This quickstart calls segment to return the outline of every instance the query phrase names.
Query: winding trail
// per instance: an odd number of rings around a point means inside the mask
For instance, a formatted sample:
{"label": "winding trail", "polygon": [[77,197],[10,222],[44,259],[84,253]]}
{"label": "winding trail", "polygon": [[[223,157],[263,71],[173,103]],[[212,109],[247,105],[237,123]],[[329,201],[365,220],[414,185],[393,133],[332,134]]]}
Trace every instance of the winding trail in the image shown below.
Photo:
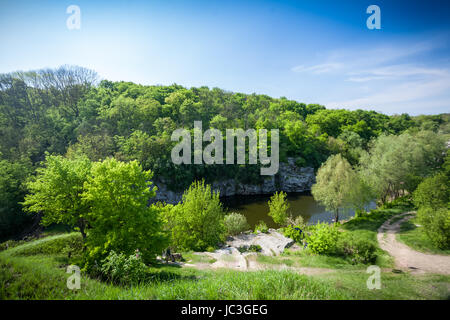
{"label": "winding trail", "polygon": [[[404,244],[396,240],[396,235],[399,231],[402,223],[412,218],[415,212],[406,212],[395,216],[386,221],[378,230],[377,237],[380,247],[394,257],[396,268],[404,270],[408,270],[415,274],[432,273],[441,274],[450,275],[450,256],[432,254],[428,254],[416,251]],[[402,218],[393,222],[392,221],[400,217]]]}

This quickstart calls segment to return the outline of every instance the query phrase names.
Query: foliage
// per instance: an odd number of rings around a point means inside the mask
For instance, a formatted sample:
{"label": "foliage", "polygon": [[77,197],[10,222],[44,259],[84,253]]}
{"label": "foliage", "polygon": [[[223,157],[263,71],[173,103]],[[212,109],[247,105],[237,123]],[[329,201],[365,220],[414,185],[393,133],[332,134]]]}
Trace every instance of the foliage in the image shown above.
{"label": "foliage", "polygon": [[107,279],[112,282],[122,284],[135,284],[145,279],[147,275],[147,271],[148,267],[144,264],[139,253],[139,250],[127,257],[124,253],[117,254],[113,249],[108,255],[102,262],[101,269],[102,275]]}
{"label": "foliage", "polygon": [[361,263],[363,264],[374,263],[377,257],[376,252],[376,245],[372,242],[368,240],[363,238],[359,238],[350,233],[347,232],[340,235],[337,242],[336,247],[336,252],[350,258],[352,262],[356,264]]}
{"label": "foliage", "polygon": [[324,223],[319,223],[311,227],[306,236],[307,248],[312,252],[318,254],[332,254],[335,252],[337,243],[339,236],[339,232],[336,225],[331,225]]}
{"label": "foliage", "polygon": [[420,208],[421,207],[442,208],[447,206],[450,202],[450,178],[442,173],[438,173],[433,176],[427,178],[422,181],[414,192],[413,195],[413,200],[415,205]]}
{"label": "foliage", "polygon": [[269,211],[268,215],[272,218],[274,222],[282,226],[287,224],[289,215],[288,216],[289,204],[286,198],[287,198],[287,193],[280,191],[282,192],[276,192],[270,199],[268,203]]}
{"label": "foliage", "polygon": [[252,244],[249,246],[245,245],[238,247],[238,251],[241,253],[248,252],[260,252],[262,251],[262,247],[259,245]]}
{"label": "foliage", "polygon": [[254,231],[255,233],[259,232],[264,233],[268,233],[268,227],[266,223],[262,220],[260,220],[256,225]]}
{"label": "foliage", "polygon": [[382,134],[399,134],[405,131],[431,130],[435,132],[445,132],[450,118],[445,115],[411,117],[407,115],[389,116],[372,111],[327,110],[324,106],[313,104],[308,105],[284,98],[272,98],[265,95],[235,93],[215,88],[202,87],[188,89],[178,85],[162,86],[145,86],[128,82],[98,81],[94,71],[74,66],[64,66],[57,69],[48,69],[13,73],[0,75],[0,151],[4,159],[12,162],[23,160],[36,165],[45,158],[45,152],[62,155],[86,154],[91,161],[98,161],[113,156],[120,160],[138,160],[145,170],[151,169],[157,178],[164,178],[174,189],[183,190],[195,179],[203,178],[208,182],[221,178],[235,179],[239,182],[258,178],[256,165],[245,165],[243,170],[240,165],[175,166],[171,163],[170,154],[173,144],[169,137],[175,128],[192,129],[193,120],[202,120],[204,127],[215,127],[222,131],[228,128],[280,128],[280,149],[281,161],[288,157],[295,157],[298,164],[317,168],[332,153],[342,153],[352,165],[356,165],[363,150],[367,149],[370,140]]}
{"label": "foliage", "polygon": [[303,225],[288,225],[287,227],[283,229],[283,233],[286,237],[290,238],[296,242],[297,243],[301,243],[302,241],[305,237],[305,232],[303,229]]}
{"label": "foliage", "polygon": [[418,220],[423,226],[424,230],[428,237],[437,248],[444,249],[450,249],[450,209],[446,208],[440,208],[436,209],[431,207],[421,207],[417,213]]}
{"label": "foliage", "polygon": [[374,141],[368,153],[363,154],[360,160],[362,176],[374,192],[375,196],[384,203],[390,199],[404,194],[405,191],[410,193],[414,191],[423,178],[430,174],[442,164],[445,147],[444,141],[444,137],[432,132],[419,132],[413,135],[409,133],[404,133],[398,136],[392,135],[381,135]]}
{"label": "foliage", "polygon": [[233,212],[231,213],[226,215],[224,219],[224,224],[227,235],[236,235],[249,229],[249,225],[248,225],[246,217],[244,215]]}
{"label": "foliage", "polygon": [[90,204],[90,209],[88,213],[88,219],[90,227],[86,243],[87,249],[87,256],[89,267],[96,262],[98,263],[113,250],[128,255],[139,249],[144,262],[153,261],[155,257],[166,245],[165,236],[162,231],[162,222],[157,210],[148,206],[149,199],[155,195],[155,190],[150,188],[152,173],[148,171],[143,171],[140,165],[135,161],[124,163],[111,158],[92,164],[92,172],[85,184],[85,190],[83,194],[83,200]]}
{"label": "foliage", "polygon": [[31,164],[26,161],[20,161],[14,162],[6,160],[0,160],[0,241],[5,240],[21,231],[30,221],[32,218],[24,213],[20,204],[22,202],[27,191],[25,181],[31,173]]}
{"label": "foliage", "polygon": [[183,193],[182,203],[172,207],[165,211],[168,229],[171,231],[171,245],[178,249],[203,251],[209,246],[215,247],[223,240],[225,235],[224,218],[225,214],[221,203],[219,199],[219,193],[211,190],[211,186],[202,181],[196,181]]}
{"label": "foliage", "polygon": [[27,183],[30,194],[27,194],[23,203],[26,211],[44,214],[42,220],[42,224],[47,226],[53,223],[63,223],[72,226],[77,227],[83,236],[86,237],[86,213],[90,205],[82,200],[82,195],[85,190],[85,184],[91,169],[91,161],[85,156],[78,156],[72,159],[47,154],[43,167],[37,169],[37,175]]}
{"label": "foliage", "polygon": [[[362,201],[353,201],[356,197],[352,196],[356,193],[353,189],[360,185],[357,174],[353,170],[350,164],[340,155],[334,155],[329,157],[327,161],[321,166],[317,173],[316,182],[312,187],[311,191],[315,199],[325,206],[329,210],[334,212],[335,216],[335,222],[338,222],[339,218],[339,209],[351,207],[353,202],[357,202],[358,204]],[[362,188],[359,192],[363,192]]]}

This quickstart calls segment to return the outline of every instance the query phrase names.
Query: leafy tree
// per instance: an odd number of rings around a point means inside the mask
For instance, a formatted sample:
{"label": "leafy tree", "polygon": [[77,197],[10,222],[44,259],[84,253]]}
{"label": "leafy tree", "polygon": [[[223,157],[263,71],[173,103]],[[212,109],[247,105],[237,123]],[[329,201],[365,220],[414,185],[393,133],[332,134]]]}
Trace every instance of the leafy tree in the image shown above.
{"label": "leafy tree", "polygon": [[360,161],[362,174],[378,198],[384,203],[390,198],[402,195],[404,191],[413,192],[422,179],[431,173],[442,163],[445,145],[442,138],[433,133],[420,133],[413,136],[408,133],[404,133],[398,136],[392,135],[381,135],[375,140],[368,153],[363,154]]}
{"label": "leafy tree", "polygon": [[268,215],[274,220],[274,222],[282,226],[286,225],[289,217],[288,212],[289,208],[289,204],[287,201],[287,194],[284,192],[276,192],[270,199],[268,203],[269,209]]}
{"label": "leafy tree", "polygon": [[42,221],[42,225],[49,225],[53,223],[63,223],[78,228],[84,238],[86,238],[87,216],[89,205],[82,199],[82,195],[85,191],[85,183],[90,173],[91,165],[91,161],[85,156],[78,156],[74,159],[70,159],[59,156],[47,155],[43,167],[36,169],[37,175],[27,182],[27,186],[30,192],[25,198],[23,204],[26,211],[43,214]]}
{"label": "leafy tree", "polygon": [[353,198],[352,189],[358,182],[358,178],[351,166],[340,154],[329,157],[327,161],[319,168],[316,178],[316,182],[312,187],[311,191],[315,199],[326,207],[326,209],[334,212],[335,218],[335,222],[337,223],[339,219],[339,210],[342,208],[347,208],[351,207]]}
{"label": "leafy tree", "polygon": [[20,204],[23,200],[27,190],[25,182],[27,178],[31,173],[31,164],[26,161],[13,162],[6,160],[0,160],[0,241],[5,240],[16,233],[20,232],[22,228],[30,222],[30,217],[23,212]]}
{"label": "leafy tree", "polygon": [[192,183],[188,190],[183,194],[182,203],[172,207],[167,213],[166,217],[172,237],[172,245],[177,248],[188,250],[204,250],[208,248],[217,246],[219,242],[223,241],[225,229],[223,224],[224,214],[223,208],[219,198],[219,193],[211,191],[211,186],[202,181],[197,181]]}
{"label": "leafy tree", "polygon": [[157,253],[161,252],[166,245],[165,236],[162,230],[162,221],[156,209],[148,206],[149,199],[155,195],[155,188],[150,189],[152,172],[143,170],[136,160],[126,163],[110,158],[100,162],[94,163],[89,177],[84,186],[83,200],[90,205],[88,217],[90,227],[86,244],[88,251],[88,267],[95,261],[99,262],[113,250],[128,255],[133,254],[137,248],[141,252],[143,261],[148,262],[152,261]]}
{"label": "leafy tree", "polygon": [[450,249],[450,209],[444,207],[436,209],[431,207],[420,207],[417,213],[418,221],[423,225],[423,229],[426,234],[435,246],[441,249]]}
{"label": "leafy tree", "polygon": [[447,207],[450,202],[450,188],[449,190],[450,181],[449,177],[448,177],[442,173],[439,173],[435,175],[427,178],[422,181],[414,192],[413,197],[414,204],[418,207],[429,207],[435,209],[440,208]]}

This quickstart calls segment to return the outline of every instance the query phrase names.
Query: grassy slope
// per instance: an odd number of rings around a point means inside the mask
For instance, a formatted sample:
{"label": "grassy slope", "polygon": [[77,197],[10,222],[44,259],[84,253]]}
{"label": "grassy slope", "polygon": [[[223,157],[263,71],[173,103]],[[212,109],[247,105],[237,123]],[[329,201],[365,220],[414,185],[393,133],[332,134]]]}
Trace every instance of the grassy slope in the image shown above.
{"label": "grassy slope", "polygon": [[402,242],[414,249],[425,253],[429,253],[446,255],[450,255],[450,250],[444,250],[436,248],[426,235],[422,227],[417,227],[415,217],[403,223],[401,226],[400,232],[397,236],[397,240]]}
{"label": "grassy slope", "polygon": [[[352,265],[344,259],[338,257],[316,256],[308,255],[302,252],[287,252],[278,258],[268,257],[258,258],[265,263],[283,263],[293,266],[325,267],[335,269],[335,272],[312,276],[301,275],[291,271],[260,271],[254,272],[198,270],[191,268],[181,268],[166,266],[152,268],[153,280],[133,287],[120,287],[83,276],[81,290],[73,291],[67,289],[66,282],[68,275],[64,272],[68,262],[67,254],[61,254],[61,245],[74,240],[79,235],[73,234],[64,234],[49,237],[25,244],[0,252],[0,299],[444,299],[448,298],[450,277],[437,275],[417,276],[402,273],[398,274],[386,269],[391,266],[392,262],[385,253],[381,252],[377,264],[384,268],[381,277],[382,290],[368,290],[366,286],[368,275],[365,271],[367,266],[361,265]],[[383,221],[400,210],[391,209],[377,215],[354,219],[342,226],[345,229],[372,240],[376,240],[376,231]]]}

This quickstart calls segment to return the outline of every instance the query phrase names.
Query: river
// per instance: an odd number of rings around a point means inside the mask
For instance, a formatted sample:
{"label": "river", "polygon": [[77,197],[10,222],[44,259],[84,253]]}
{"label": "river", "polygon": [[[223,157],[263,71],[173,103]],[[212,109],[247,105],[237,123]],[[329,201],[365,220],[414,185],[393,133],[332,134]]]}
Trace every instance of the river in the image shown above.
{"label": "river", "polygon": [[[268,216],[269,209],[268,204],[271,195],[265,196],[242,196],[226,197],[221,199],[228,212],[235,212],[243,214],[252,228],[262,219],[268,226],[273,228],[277,227],[270,216]],[[314,199],[310,192],[306,192],[302,193],[288,193],[288,201],[290,205],[290,212],[294,217],[299,215],[303,216],[305,222],[309,224],[315,224],[318,222],[331,222],[334,217],[332,213],[328,211]],[[350,217],[354,216],[354,210],[349,210],[345,211],[341,209],[339,219],[347,219]],[[375,203],[371,203],[366,209],[371,209],[375,208]]]}

